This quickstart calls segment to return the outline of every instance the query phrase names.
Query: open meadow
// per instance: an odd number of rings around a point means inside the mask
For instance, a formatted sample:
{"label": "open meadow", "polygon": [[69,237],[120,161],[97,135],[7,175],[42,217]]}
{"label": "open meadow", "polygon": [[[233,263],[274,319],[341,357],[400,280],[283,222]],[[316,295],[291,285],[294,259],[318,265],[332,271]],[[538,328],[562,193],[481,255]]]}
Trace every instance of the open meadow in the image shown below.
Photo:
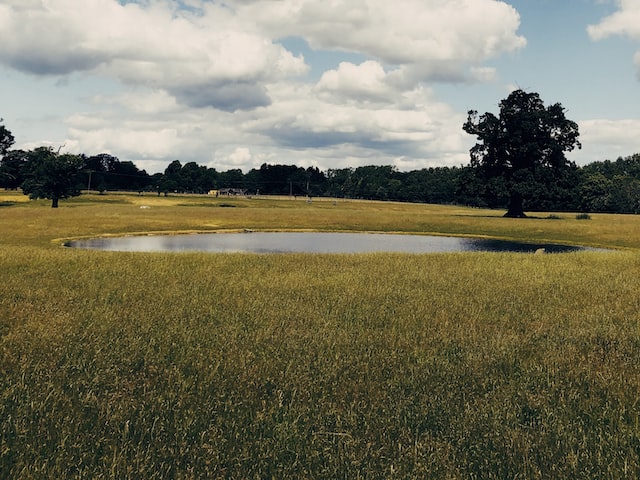
{"label": "open meadow", "polygon": [[[51,209],[48,201],[28,201],[20,193],[0,192],[0,478],[219,478],[242,479],[292,478],[391,479],[636,479],[640,472],[640,217],[617,215],[533,214],[527,219],[503,219],[504,212],[449,206],[335,200],[237,199],[192,196],[82,195]],[[278,254],[128,253],[77,250],[61,247],[65,239],[151,232],[235,231],[244,229],[400,232],[475,236],[608,247],[617,251],[538,255],[507,253],[367,254]]]}

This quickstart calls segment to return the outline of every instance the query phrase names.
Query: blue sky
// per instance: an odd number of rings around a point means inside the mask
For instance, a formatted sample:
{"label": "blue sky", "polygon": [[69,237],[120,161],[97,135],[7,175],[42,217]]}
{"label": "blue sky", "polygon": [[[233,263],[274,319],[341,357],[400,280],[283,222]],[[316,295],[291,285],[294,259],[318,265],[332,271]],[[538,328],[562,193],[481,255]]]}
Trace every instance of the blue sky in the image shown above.
{"label": "blue sky", "polygon": [[579,123],[583,148],[567,155],[580,164],[640,153],[640,2],[636,0],[353,0],[195,0],[82,0],[0,0],[0,116],[16,138],[16,149],[45,145],[62,146],[65,151],[90,155],[105,152],[133,162],[150,172],[162,171],[171,160],[192,161],[224,171],[235,167],[247,171],[266,162],[315,166],[323,169],[392,164],[401,170],[466,164],[473,139],[461,130],[468,109],[497,112],[499,102],[515,87],[537,92],[547,104],[561,102],[569,118]]}

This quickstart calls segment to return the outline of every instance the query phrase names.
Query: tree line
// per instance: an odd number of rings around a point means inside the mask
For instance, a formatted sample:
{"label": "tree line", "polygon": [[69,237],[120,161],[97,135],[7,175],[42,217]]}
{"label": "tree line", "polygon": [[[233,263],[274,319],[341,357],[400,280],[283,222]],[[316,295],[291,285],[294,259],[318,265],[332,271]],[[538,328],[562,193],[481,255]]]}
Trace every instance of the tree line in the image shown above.
{"label": "tree line", "polygon": [[321,170],[316,167],[305,168],[293,165],[264,164],[245,173],[238,169],[224,171],[190,162],[172,161],[163,172],[151,175],[134,164],[105,153],[91,156],[63,154],[50,147],[40,147],[31,151],[11,150],[14,140],[10,131],[0,123],[0,188],[20,189],[32,198],[49,198],[55,208],[59,200],[80,194],[80,190],[153,192],[160,196],[178,193],[306,196],[448,204],[507,209],[507,216],[524,216],[524,205],[527,210],[623,213],[640,213],[640,154],[596,162],[580,167],[564,158],[564,151],[579,148],[577,124],[564,117],[564,110],[559,103],[546,107],[537,94],[516,90],[500,103],[500,114],[470,112],[463,129],[476,137],[479,142],[470,150],[470,165],[431,168],[402,172],[391,166],[374,166]]}
{"label": "tree line", "polygon": [[[36,165],[43,169],[47,157],[62,157],[62,163],[71,163],[70,170],[62,172],[60,176],[69,180],[62,188],[68,190],[65,196],[61,191],[56,198],[65,198],[80,190],[152,192],[163,195],[175,193],[194,193],[201,194],[228,189],[234,194],[242,192],[248,195],[280,195],[400,201],[442,204],[458,204],[477,207],[508,208],[509,194],[505,181],[500,177],[487,181],[480,178],[471,166],[428,168],[405,172],[398,171],[393,166],[366,166],[322,171],[315,167],[304,168],[293,165],[264,165],[245,174],[239,169],[220,172],[215,169],[190,162],[183,164],[177,160],[171,162],[164,172],[150,175],[129,161],[122,161],[111,155],[80,156],[62,155],[48,148],[42,147],[33,151],[9,150],[0,161],[0,187],[11,189],[22,188],[26,195],[35,190],[33,171]],[[605,160],[569,169],[562,178],[549,183],[541,182],[533,184],[525,196],[528,209],[536,211],[568,211],[622,213],[640,213],[640,153],[613,161]]]}

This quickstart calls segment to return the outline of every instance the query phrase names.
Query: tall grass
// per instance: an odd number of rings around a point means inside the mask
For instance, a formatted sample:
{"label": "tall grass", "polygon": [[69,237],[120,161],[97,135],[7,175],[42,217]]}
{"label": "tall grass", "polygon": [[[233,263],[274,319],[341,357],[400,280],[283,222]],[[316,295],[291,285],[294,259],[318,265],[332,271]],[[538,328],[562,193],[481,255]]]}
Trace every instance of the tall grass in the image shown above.
{"label": "tall grass", "polygon": [[[456,229],[459,216],[476,213],[460,209],[447,224],[447,209],[419,206],[348,204],[360,217],[340,216],[327,206],[286,203],[221,210],[192,206],[166,205],[167,212],[148,219],[149,210],[126,213],[127,203],[104,206],[93,201],[52,212],[44,205],[2,207],[3,232],[0,244],[0,478],[637,478],[640,473],[639,388],[640,257],[634,252],[587,252],[557,255],[479,254],[249,255],[112,253],[61,249],[52,240],[70,236],[161,228],[188,230],[209,222],[228,228],[261,224],[265,209],[271,209],[271,225],[322,229],[319,219],[332,218],[337,229],[351,229],[357,221],[371,230],[398,229],[398,219],[433,217],[433,225]],[[524,220],[535,236],[556,238],[555,227],[598,229],[613,219],[594,215],[589,223],[568,216],[559,220]],[[111,210],[122,214],[99,227]],[[483,222],[470,217],[471,230]],[[606,243],[592,235],[592,244]],[[87,220],[79,225],[77,211]]]}

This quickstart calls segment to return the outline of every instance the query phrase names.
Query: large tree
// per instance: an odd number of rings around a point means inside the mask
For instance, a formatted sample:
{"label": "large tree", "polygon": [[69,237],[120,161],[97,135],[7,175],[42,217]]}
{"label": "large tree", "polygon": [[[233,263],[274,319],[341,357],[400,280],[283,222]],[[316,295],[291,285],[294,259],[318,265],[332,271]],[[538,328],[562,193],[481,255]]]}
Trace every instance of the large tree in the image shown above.
{"label": "large tree", "polygon": [[58,200],[80,195],[80,187],[78,175],[82,168],[84,162],[80,156],[68,154],[61,154],[48,147],[40,147],[29,153],[26,169],[26,178],[21,187],[24,193],[29,195],[30,199],[44,198],[52,200],[52,208],[58,208]]}
{"label": "large tree", "polygon": [[523,202],[535,192],[541,191],[533,185],[550,182],[557,178],[565,178],[568,171],[575,168],[575,164],[567,160],[563,153],[580,147],[578,125],[565,117],[565,110],[559,102],[546,107],[537,93],[529,93],[522,90],[516,90],[499,103],[500,112],[498,117],[489,112],[479,116],[477,110],[468,111],[468,118],[463,127],[464,131],[477,137],[478,143],[470,149],[471,165],[486,182],[499,176],[504,182],[510,197],[506,217],[525,217]]}

